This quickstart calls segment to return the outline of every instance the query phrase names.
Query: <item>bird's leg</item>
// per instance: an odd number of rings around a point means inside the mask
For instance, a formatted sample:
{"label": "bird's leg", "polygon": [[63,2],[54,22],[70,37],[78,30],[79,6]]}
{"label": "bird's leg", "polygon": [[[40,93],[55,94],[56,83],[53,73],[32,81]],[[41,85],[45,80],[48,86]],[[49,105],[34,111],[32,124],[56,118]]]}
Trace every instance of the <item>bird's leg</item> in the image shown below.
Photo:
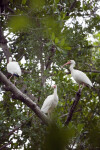
{"label": "bird's leg", "polygon": [[80,93],[82,91],[85,86],[84,82],[82,85],[82,88],[79,89]]}
{"label": "bird's leg", "polygon": [[79,93],[81,93],[80,83],[79,85],[79,91],[78,89]]}
{"label": "bird's leg", "polygon": [[85,87],[85,84],[83,82],[81,90]]}
{"label": "bird's leg", "polygon": [[80,83],[79,86],[79,92],[81,93],[83,89],[85,86],[84,82],[82,85],[82,89],[80,86]]}
{"label": "bird's leg", "polygon": [[9,79],[9,80],[13,77],[13,73]]}
{"label": "bird's leg", "polygon": [[16,77],[14,75],[14,86],[16,82]]}
{"label": "bird's leg", "polygon": [[48,117],[50,120],[50,113],[48,111]]}

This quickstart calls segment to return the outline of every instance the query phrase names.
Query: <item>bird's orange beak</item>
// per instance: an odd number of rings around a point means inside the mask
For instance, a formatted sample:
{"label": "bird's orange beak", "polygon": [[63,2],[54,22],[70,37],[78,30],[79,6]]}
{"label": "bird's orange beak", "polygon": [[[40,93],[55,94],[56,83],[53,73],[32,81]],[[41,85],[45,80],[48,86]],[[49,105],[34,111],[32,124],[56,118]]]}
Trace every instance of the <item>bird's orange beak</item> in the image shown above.
{"label": "bird's orange beak", "polygon": [[69,61],[62,66],[60,67],[62,68],[66,65],[70,64],[72,62]]}

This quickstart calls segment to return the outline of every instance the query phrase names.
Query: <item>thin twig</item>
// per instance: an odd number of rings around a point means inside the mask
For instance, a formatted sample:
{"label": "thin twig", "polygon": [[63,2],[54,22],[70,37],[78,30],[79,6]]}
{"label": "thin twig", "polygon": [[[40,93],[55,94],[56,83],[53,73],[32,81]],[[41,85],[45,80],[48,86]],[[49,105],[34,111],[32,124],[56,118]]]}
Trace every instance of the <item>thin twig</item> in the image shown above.
{"label": "thin twig", "polygon": [[16,128],[12,129],[12,131],[11,131],[6,135],[2,137],[0,138],[4,140],[6,139],[10,136],[17,130],[18,130],[23,126],[26,124],[27,124],[27,122],[31,120],[34,115],[31,116],[31,117],[24,121],[20,124],[14,127]]}
{"label": "thin twig", "polygon": [[0,150],[4,150],[6,147],[12,143],[13,143],[11,140],[10,142],[4,145],[0,148]]}

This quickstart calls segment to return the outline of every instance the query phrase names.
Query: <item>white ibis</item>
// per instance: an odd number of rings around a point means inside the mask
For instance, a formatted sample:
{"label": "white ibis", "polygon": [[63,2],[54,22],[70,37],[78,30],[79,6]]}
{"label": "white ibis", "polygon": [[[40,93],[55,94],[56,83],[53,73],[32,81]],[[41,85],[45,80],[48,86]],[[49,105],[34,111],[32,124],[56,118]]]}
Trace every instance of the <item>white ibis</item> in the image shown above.
{"label": "white ibis", "polygon": [[54,93],[53,94],[48,96],[45,100],[42,106],[41,111],[48,114],[49,118],[50,116],[50,115],[56,106],[57,106],[58,102],[57,88],[57,85],[55,85],[53,86],[54,90]]}
{"label": "white ibis", "polygon": [[79,91],[80,89],[80,84],[82,84],[82,88],[81,91],[85,85],[86,86],[93,87],[92,83],[88,77],[87,78],[86,74],[81,71],[74,69],[75,63],[75,61],[73,60],[71,60],[69,61],[62,66],[62,67],[68,64],[70,64],[70,68],[69,68],[71,72],[71,74],[74,79],[79,85]]}
{"label": "white ibis", "polygon": [[12,74],[10,78],[9,79],[13,78],[11,77],[13,76],[17,76],[17,77],[21,76],[21,70],[19,65],[18,62],[14,61],[12,61],[12,57],[9,57],[9,60],[7,66],[7,71]]}

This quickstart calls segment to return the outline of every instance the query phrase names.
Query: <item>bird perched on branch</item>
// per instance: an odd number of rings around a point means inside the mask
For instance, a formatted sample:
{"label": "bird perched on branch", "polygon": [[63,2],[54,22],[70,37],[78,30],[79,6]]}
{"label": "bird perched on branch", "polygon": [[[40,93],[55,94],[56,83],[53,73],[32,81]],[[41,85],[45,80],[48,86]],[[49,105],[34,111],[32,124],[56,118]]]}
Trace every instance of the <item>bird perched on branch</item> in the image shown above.
{"label": "bird perched on branch", "polygon": [[69,68],[71,72],[71,74],[74,79],[79,85],[79,89],[80,91],[80,86],[82,83],[82,87],[81,90],[82,90],[84,86],[93,87],[92,83],[88,77],[87,78],[86,74],[81,71],[74,69],[75,65],[75,61],[73,60],[71,60],[69,61],[62,66],[63,67],[66,65],[70,64],[70,68]]}
{"label": "bird perched on branch", "polygon": [[[21,76],[21,69],[18,63],[19,62],[13,61],[12,62],[12,57],[9,57],[8,63],[7,66],[7,71],[12,74],[10,78],[9,78],[10,80],[13,76],[17,76],[17,77]],[[15,84],[15,79],[14,82]]]}
{"label": "bird perched on branch", "polygon": [[46,114],[47,113],[50,118],[50,115],[56,106],[57,106],[58,102],[57,88],[57,85],[55,85],[51,88],[54,88],[54,93],[53,94],[48,96],[45,100],[41,108],[41,111],[45,113]]}

